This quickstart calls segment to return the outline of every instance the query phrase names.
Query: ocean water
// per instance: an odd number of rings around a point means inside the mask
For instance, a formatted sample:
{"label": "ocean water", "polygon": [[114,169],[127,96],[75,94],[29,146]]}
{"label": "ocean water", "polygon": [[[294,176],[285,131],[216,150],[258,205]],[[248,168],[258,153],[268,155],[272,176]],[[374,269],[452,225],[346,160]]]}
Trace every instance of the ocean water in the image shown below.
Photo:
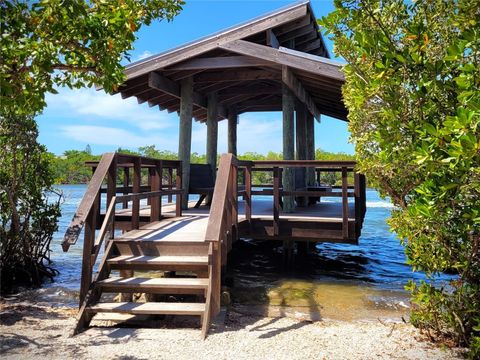
{"label": "ocean water", "polygon": [[[281,304],[295,308],[304,306],[305,301],[322,309],[323,316],[338,317],[339,312],[349,319],[358,316],[378,316],[376,311],[393,310],[403,310],[408,308],[408,295],[404,290],[404,286],[409,279],[420,280],[426,276],[419,272],[414,272],[406,262],[404,250],[395,234],[391,233],[386,222],[394,206],[386,199],[382,199],[374,189],[367,189],[367,211],[363,229],[358,245],[330,244],[326,243],[318,244],[308,256],[300,261],[296,261],[293,268],[287,271],[281,266],[282,260],[281,247],[274,245],[270,242],[257,242],[245,241],[237,242],[229,263],[228,281],[231,288],[233,302],[244,304]],[[46,285],[46,293],[55,294],[74,303],[79,286],[82,254],[82,235],[74,246],[66,253],[62,251],[61,242],[64,234],[86,190],[86,185],[62,185],[57,187],[65,194],[59,228],[54,237],[51,257],[54,267],[60,272],[53,283]],[[322,201],[340,201],[340,198],[322,198]],[[363,310],[373,311],[368,315],[363,314]]]}

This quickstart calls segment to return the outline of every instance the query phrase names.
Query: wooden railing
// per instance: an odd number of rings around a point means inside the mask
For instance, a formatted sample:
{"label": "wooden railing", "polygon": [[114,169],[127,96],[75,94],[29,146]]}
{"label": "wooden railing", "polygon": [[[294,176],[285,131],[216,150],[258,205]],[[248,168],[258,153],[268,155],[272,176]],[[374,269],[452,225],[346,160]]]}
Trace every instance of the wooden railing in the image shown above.
{"label": "wooden railing", "polygon": [[[116,204],[122,204],[122,213],[127,214],[128,224],[127,229],[137,229],[141,226],[140,200],[147,199],[150,206],[150,215],[147,222],[157,221],[161,219],[162,197],[167,196],[168,202],[172,202],[174,194],[176,196],[175,207],[176,216],[182,216],[181,199],[183,195],[182,182],[182,166],[181,161],[155,159],[120,153],[108,153],[103,155],[100,161],[86,163],[93,168],[93,175],[82,200],[65,234],[62,244],[64,251],[68,251],[69,247],[77,242],[83,228],[84,234],[81,283],[80,290],[80,304],[82,304],[92,283],[93,269],[102,245],[106,238],[113,239],[115,234],[115,230],[119,228],[116,224],[116,218],[120,215]],[[173,175],[174,171],[176,175],[175,185],[173,183]],[[106,198],[102,199],[102,193],[106,193]],[[106,179],[106,187],[102,186]],[[147,185],[142,184],[146,179]],[[124,223],[121,229],[125,229]],[[98,235],[95,230],[99,230]]]}
{"label": "wooden railing", "polygon": [[[355,219],[363,220],[366,209],[366,181],[364,175],[355,172],[356,161],[327,161],[305,160],[280,160],[276,161],[252,161],[245,171],[245,185],[247,190],[244,196],[247,203],[251,204],[251,195],[273,195],[273,223],[274,235],[280,235],[280,224],[281,198],[285,196],[306,197],[342,197],[342,239],[348,239],[349,235],[349,206],[348,199],[353,197],[355,202]],[[297,189],[284,189],[282,185],[282,171],[287,168],[293,168],[314,169],[316,174],[330,172],[341,172],[341,186],[333,186],[329,188],[320,190],[315,190],[307,189],[307,187],[314,188],[316,187],[311,185],[307,186],[307,181],[301,186],[296,186]],[[273,184],[252,185],[252,171],[267,171],[273,173]],[[353,184],[348,184],[348,174],[353,172]],[[246,214],[246,219],[251,222],[251,205]],[[250,190],[254,187],[262,187],[262,190]]]}
{"label": "wooden railing", "polygon": [[[280,234],[280,224],[281,196],[313,197],[324,196],[337,196],[342,197],[342,237],[346,239],[349,235],[349,209],[348,198],[352,196],[355,200],[355,216],[362,220],[365,212],[365,176],[354,172],[355,162],[347,161],[334,162],[330,161],[241,161],[231,154],[224,154],[220,160],[205,238],[209,244],[209,286],[206,299],[206,313],[203,319],[202,332],[205,337],[211,320],[220,310],[221,282],[222,265],[226,264],[227,253],[238,236],[238,197],[242,196],[245,201],[245,220],[252,222],[252,195],[273,195],[273,219],[274,231],[276,235]],[[281,173],[283,169],[296,167],[305,168],[312,168],[316,171],[331,172],[340,172],[342,181],[341,191],[336,191],[335,187],[331,189],[312,191],[305,188],[295,189],[282,189]],[[257,185],[252,185],[253,171],[273,171],[273,184],[262,184],[263,190],[253,190]],[[354,185],[348,185],[348,175],[350,171],[354,173]],[[245,186],[242,190],[238,191],[239,175],[240,170],[243,174],[241,183]]]}
{"label": "wooden railing", "polygon": [[202,333],[205,338],[210,323],[210,319],[218,313],[220,309],[221,279],[222,265],[226,265],[226,260],[227,254],[233,243],[237,238],[238,226],[238,166],[245,166],[249,167],[251,163],[240,161],[232,154],[225,154],[221,157],[216,178],[215,189],[210,209],[208,224],[205,237],[205,241],[210,243],[209,248],[209,286],[206,299],[206,313],[203,319],[202,329]]}

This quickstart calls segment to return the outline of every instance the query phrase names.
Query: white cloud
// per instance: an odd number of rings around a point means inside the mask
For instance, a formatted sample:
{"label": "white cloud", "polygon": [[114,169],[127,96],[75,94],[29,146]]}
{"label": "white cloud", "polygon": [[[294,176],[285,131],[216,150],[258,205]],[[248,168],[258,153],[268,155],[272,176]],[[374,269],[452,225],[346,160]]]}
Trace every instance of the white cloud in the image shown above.
{"label": "white cloud", "polygon": [[134,61],[137,61],[142,60],[149,57],[153,55],[154,54],[147,50],[146,50],[135,58]]}
{"label": "white cloud", "polygon": [[161,134],[138,135],[123,129],[101,126],[79,125],[70,125],[61,127],[62,134],[67,137],[74,140],[90,144],[113,146],[117,147],[136,148],[147,145],[155,144],[158,149],[175,150],[177,145],[176,139],[166,137]]}
{"label": "white cloud", "polygon": [[149,108],[138,104],[135,98],[122,99],[119,94],[113,96],[93,89],[83,89],[77,90],[61,89],[58,95],[49,94],[47,97],[47,103],[49,108],[72,116],[79,115],[89,115],[88,120],[98,122],[99,119],[106,119],[126,122],[140,129],[144,130],[165,129],[177,125],[175,114],[170,115],[165,112],[161,112],[156,108]]}

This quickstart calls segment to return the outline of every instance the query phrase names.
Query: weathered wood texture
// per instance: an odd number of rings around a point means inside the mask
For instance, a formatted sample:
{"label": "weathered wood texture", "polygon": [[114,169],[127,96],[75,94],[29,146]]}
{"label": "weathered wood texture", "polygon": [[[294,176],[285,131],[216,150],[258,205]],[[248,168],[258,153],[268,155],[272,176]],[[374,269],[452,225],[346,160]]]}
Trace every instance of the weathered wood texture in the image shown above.
{"label": "weathered wood texture", "polygon": [[161,54],[146,61],[140,61],[129,66],[125,71],[130,80],[151,71],[169,66],[209,51],[224,43],[227,43],[237,39],[241,39],[257,33],[265,31],[277,25],[285,24],[293,20],[303,17],[307,14],[307,2],[302,2],[251,21],[231,29],[229,29],[219,34],[215,34],[198,41]]}
{"label": "weathered wood texture", "polygon": [[[315,160],[315,130],[314,126],[315,126],[313,115],[307,112],[306,117],[306,160]],[[306,171],[307,186],[313,186],[315,183],[315,169],[310,167]]]}
{"label": "weathered wood texture", "polygon": [[[306,125],[307,110],[306,105],[300,102],[297,102],[296,107],[296,149],[295,156],[296,160],[307,160]],[[295,189],[305,189],[307,185],[306,172],[306,168],[297,168],[295,177]],[[304,197],[296,197],[297,205],[302,206],[306,206],[308,199]]]}
{"label": "weathered wood texture", "polygon": [[218,133],[217,108],[217,94],[213,93],[208,96],[208,106],[207,129],[207,137],[206,154],[207,162],[210,166],[212,170],[213,177],[213,181],[215,181],[216,168],[217,164],[217,155]]}
{"label": "weathered wood texture", "polygon": [[238,116],[236,112],[237,111],[230,111],[228,117],[228,152],[236,156],[237,156],[237,128]]}
{"label": "weathered wood texture", "polygon": [[[329,56],[308,1],[303,1],[265,15],[240,25],[127,66],[126,70],[127,81],[118,89],[124,99],[135,95],[140,104],[146,102],[151,106],[158,106],[160,110],[171,112],[180,112],[180,93],[181,81],[189,77],[194,77],[194,89],[192,99],[194,108],[192,114],[193,118],[204,123],[208,115],[207,97],[209,93],[227,89],[243,89],[252,84],[270,90],[282,77],[282,66],[289,67],[292,71],[285,74],[284,82],[288,84],[296,96],[308,106],[309,110],[318,118],[320,109],[324,114],[346,120],[347,111],[342,101],[341,86],[344,80],[340,64],[327,59]],[[251,111],[281,111],[281,96],[265,102],[263,98],[252,93],[253,97],[248,98],[248,104],[236,107],[239,114]],[[242,95],[244,90],[225,99],[220,95],[218,103],[218,120],[227,119],[229,106],[242,101],[234,95]]]}
{"label": "weathered wood texture", "polygon": [[[284,84],[282,88],[283,120],[283,160],[293,160],[294,158],[295,147],[294,118],[294,104],[295,100],[293,95],[287,86]],[[286,191],[291,191],[295,190],[295,176],[294,169],[290,168],[286,168],[283,172],[283,186]],[[283,200],[283,210],[286,212],[293,212],[295,208],[295,201],[293,196],[286,196]]]}
{"label": "weathered wood texture", "polygon": [[192,115],[193,105],[192,101],[193,91],[193,79],[190,77],[182,80],[181,85],[181,97],[180,114],[179,137],[179,146],[178,150],[179,160],[182,161],[182,184],[185,191],[182,201],[182,209],[188,209],[188,194],[190,171],[191,144],[192,130]]}

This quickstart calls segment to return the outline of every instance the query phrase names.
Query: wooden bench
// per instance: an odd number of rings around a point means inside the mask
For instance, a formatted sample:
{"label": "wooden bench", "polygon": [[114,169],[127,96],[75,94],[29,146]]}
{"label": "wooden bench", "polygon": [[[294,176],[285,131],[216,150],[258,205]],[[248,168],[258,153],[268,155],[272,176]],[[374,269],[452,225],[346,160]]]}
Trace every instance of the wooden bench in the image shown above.
{"label": "wooden bench", "polygon": [[213,194],[214,189],[215,185],[214,175],[211,167],[207,164],[190,164],[190,173],[189,194],[197,194],[201,196],[194,207],[198,208],[205,199],[206,197],[210,195],[210,201]]}

